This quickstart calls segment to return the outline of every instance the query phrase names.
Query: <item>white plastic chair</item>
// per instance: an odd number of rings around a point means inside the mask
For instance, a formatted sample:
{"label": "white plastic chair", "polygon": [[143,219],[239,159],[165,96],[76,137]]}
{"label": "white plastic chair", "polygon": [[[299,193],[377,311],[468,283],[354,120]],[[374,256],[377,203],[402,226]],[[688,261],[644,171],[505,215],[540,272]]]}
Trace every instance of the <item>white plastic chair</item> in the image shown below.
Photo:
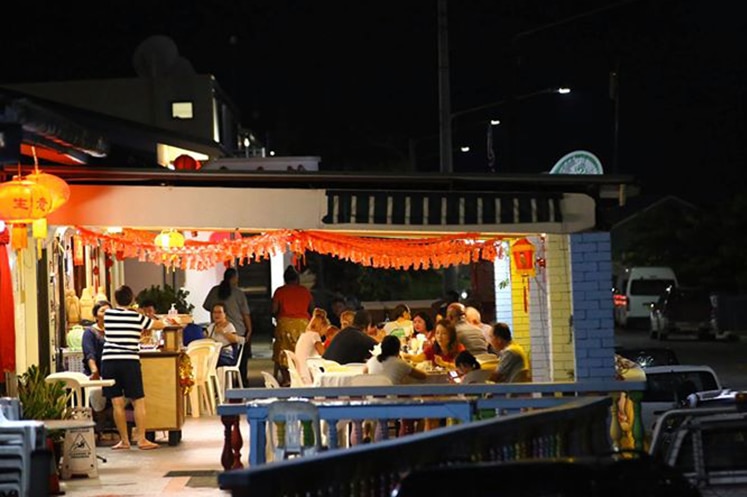
{"label": "white plastic chair", "polygon": [[192,388],[188,399],[192,417],[199,417],[203,402],[209,414],[214,414],[216,410],[215,403],[215,396],[211,394],[209,371],[210,367],[213,363],[213,358],[215,347],[211,344],[204,344],[187,348],[187,353],[193,366],[194,380],[194,384]]}
{"label": "white plastic chair", "polygon": [[325,366],[325,362],[326,360],[321,357],[309,357],[306,362],[309,372],[311,376],[312,385],[318,376],[326,371]]}
{"label": "white plastic chair", "polygon": [[45,381],[48,383],[59,381],[63,382],[68,393],[68,399],[70,403],[70,407],[76,408],[77,407],[81,408],[85,407],[85,400],[83,396],[83,389],[82,384],[89,379],[84,373],[69,371],[63,371],[61,372],[51,373],[45,377]]}
{"label": "white plastic chair", "polygon": [[277,379],[271,374],[265,371],[261,371],[264,380],[264,384],[266,388],[282,388],[280,384]]}
{"label": "white plastic chair", "polygon": [[245,343],[238,343],[237,348],[236,361],[234,365],[226,366],[221,366],[217,368],[217,376],[221,383],[222,393],[223,400],[225,398],[225,391],[230,388],[244,388],[244,383],[239,366],[243,359],[243,355],[245,347]]}
{"label": "white plastic chair", "polygon": [[294,352],[288,350],[284,350],[287,359],[289,374],[290,372],[290,386],[295,388],[309,386],[303,379],[297,367],[297,357]]}
{"label": "white plastic chair", "polygon": [[[213,354],[210,359],[207,382],[208,384],[208,393],[215,403],[216,396],[219,404],[224,402],[224,391],[222,387],[222,383],[217,371],[220,354],[223,346],[220,342],[214,341],[213,344]],[[217,409],[213,408],[213,413],[217,412]]]}
{"label": "white plastic chair", "polygon": [[[318,408],[310,402],[302,400],[281,400],[271,403],[268,409],[267,418],[268,425],[271,427],[269,435],[270,448],[274,456],[274,460],[280,460],[317,453],[321,451],[321,425]],[[312,429],[313,441],[309,446],[305,444],[304,427]]]}

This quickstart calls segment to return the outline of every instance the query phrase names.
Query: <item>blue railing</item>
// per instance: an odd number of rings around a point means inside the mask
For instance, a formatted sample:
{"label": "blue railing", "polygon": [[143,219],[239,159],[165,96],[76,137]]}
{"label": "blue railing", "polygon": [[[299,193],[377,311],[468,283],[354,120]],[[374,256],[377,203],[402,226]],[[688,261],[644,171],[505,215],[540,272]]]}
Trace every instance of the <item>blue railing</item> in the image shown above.
{"label": "blue railing", "polygon": [[326,452],[316,455],[270,463],[252,468],[231,470],[220,474],[218,479],[221,488],[231,491],[233,496],[253,495],[285,497],[305,495],[339,497],[365,497],[388,496],[403,476],[416,469],[465,462],[491,462],[524,459],[595,455],[606,453],[611,450],[608,419],[612,400],[606,396],[575,399],[560,406],[447,427],[394,439]]}
{"label": "blue railing", "polygon": [[312,387],[271,389],[259,388],[230,389],[225,392],[228,403],[219,405],[218,411],[224,425],[224,446],[221,456],[221,464],[225,470],[243,468],[242,459],[243,440],[239,428],[239,418],[246,415],[245,403],[253,400],[275,398],[313,398],[334,399],[376,396],[423,397],[431,396],[450,397],[465,397],[475,399],[476,412],[487,410],[508,414],[518,413],[531,408],[535,409],[559,406],[578,397],[613,395],[621,391],[644,391],[646,382],[610,380],[591,380],[579,382],[543,382],[500,384],[423,384],[384,386],[344,387]]}

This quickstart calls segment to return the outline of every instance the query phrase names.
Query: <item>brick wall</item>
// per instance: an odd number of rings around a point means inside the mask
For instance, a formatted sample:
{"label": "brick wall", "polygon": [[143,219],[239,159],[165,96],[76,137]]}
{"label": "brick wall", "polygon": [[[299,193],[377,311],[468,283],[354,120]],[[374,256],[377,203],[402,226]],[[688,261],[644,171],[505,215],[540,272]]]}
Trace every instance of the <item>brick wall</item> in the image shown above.
{"label": "brick wall", "polygon": [[575,370],[576,378],[579,382],[588,379],[611,379],[614,375],[614,329],[612,303],[610,291],[611,263],[610,237],[608,232],[597,232],[593,233],[579,233],[570,235],[570,255],[573,323],[573,337],[575,345],[576,365]]}

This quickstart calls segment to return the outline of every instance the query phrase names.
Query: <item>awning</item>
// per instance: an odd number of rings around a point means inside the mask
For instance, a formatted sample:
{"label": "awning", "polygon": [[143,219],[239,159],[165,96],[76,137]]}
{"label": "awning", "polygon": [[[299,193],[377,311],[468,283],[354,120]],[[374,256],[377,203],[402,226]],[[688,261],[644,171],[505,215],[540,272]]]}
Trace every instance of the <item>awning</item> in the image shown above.
{"label": "awning", "polygon": [[480,225],[550,223],[560,223],[564,221],[561,207],[562,193],[509,193],[483,192],[443,193],[408,191],[393,192],[350,190],[327,190],[327,212],[322,221],[327,225],[349,224],[421,226],[428,225]]}

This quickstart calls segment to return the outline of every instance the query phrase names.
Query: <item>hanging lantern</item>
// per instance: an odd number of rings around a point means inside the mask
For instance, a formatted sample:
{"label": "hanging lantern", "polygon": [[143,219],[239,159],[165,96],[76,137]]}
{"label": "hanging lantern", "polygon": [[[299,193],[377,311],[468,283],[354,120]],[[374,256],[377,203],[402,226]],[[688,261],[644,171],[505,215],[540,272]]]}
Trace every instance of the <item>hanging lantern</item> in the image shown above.
{"label": "hanging lantern", "polygon": [[533,245],[525,238],[521,238],[515,242],[511,247],[511,253],[516,271],[522,277],[523,289],[523,300],[524,312],[528,312],[528,302],[529,278],[535,276],[535,263],[534,258],[535,250]]}
{"label": "hanging lantern", "polygon": [[28,239],[27,228],[26,224],[11,224],[11,245],[12,249],[17,250],[22,250],[28,248]]}
{"label": "hanging lantern", "polygon": [[518,271],[522,276],[531,277],[535,277],[535,262],[534,258],[535,250],[534,246],[526,238],[522,238],[513,243],[511,251],[517,273]]}
{"label": "hanging lantern", "polygon": [[179,155],[173,162],[175,170],[191,170],[195,171],[201,169],[201,163],[197,160],[191,156],[186,154]]}
{"label": "hanging lantern", "polygon": [[41,219],[34,220],[32,224],[32,234],[33,238],[38,239],[46,239],[48,232],[47,222],[46,218],[39,218]]}
{"label": "hanging lantern", "polygon": [[48,188],[52,197],[52,206],[50,212],[54,211],[68,201],[70,196],[70,189],[68,184],[62,179],[54,175],[38,171],[25,176],[27,180],[33,181]]}
{"label": "hanging lantern", "polygon": [[155,245],[164,248],[180,248],[184,246],[185,240],[184,236],[177,231],[172,229],[170,230],[164,230],[158,235],[156,237],[154,241]]}
{"label": "hanging lantern", "polygon": [[41,184],[15,176],[11,181],[0,183],[0,218],[7,222],[22,223],[28,223],[46,216],[52,211],[52,196],[48,188]]}

